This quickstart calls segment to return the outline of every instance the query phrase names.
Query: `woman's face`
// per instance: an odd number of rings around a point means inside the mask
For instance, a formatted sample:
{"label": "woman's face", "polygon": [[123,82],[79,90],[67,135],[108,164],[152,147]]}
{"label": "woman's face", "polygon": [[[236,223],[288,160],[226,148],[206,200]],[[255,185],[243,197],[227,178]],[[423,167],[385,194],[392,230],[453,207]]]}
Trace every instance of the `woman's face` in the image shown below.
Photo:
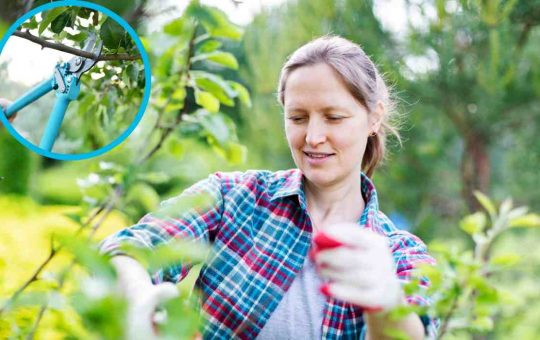
{"label": "woman's face", "polygon": [[301,67],[290,74],[285,87],[285,97],[284,108],[286,137],[295,163],[310,182],[318,187],[328,187],[357,178],[360,171],[368,136],[373,131],[371,119],[372,114],[368,115],[365,107],[352,96],[338,74],[329,66],[323,63]]}

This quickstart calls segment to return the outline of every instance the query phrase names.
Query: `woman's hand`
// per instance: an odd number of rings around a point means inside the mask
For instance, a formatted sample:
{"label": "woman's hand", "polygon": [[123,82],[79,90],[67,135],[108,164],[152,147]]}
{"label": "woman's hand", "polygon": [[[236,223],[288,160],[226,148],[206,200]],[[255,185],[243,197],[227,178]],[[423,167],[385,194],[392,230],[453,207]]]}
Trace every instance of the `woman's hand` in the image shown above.
{"label": "woman's hand", "polygon": [[355,223],[338,223],[325,228],[314,235],[315,248],[314,257],[321,276],[331,281],[321,286],[321,291],[326,295],[360,306],[367,312],[377,312],[388,311],[401,304],[405,304],[404,295],[400,283],[395,273],[395,268],[391,252],[388,246],[387,238],[368,230],[362,229]]}
{"label": "woman's hand", "polygon": [[123,256],[115,256],[111,261],[115,268],[118,274],[118,283],[120,291],[124,295],[128,302],[127,323],[127,329],[126,338],[135,340],[158,339],[157,328],[155,314],[157,307],[164,302],[178,296],[178,292],[175,285],[168,282],[156,285],[152,284],[149,276],[145,269],[135,260],[129,257]]}
{"label": "woman's hand", "polygon": [[389,329],[394,329],[402,331],[411,339],[424,339],[424,328],[420,319],[416,314],[411,313],[397,321],[390,318],[388,312],[398,305],[407,304],[401,286],[396,274],[392,255],[386,238],[371,231],[359,228],[358,224],[350,223],[340,223],[328,227],[314,235],[315,248],[314,257],[322,276],[331,281],[321,287],[321,291],[327,295],[359,306],[366,312],[364,320],[367,326],[366,339],[391,339],[385,332]]}
{"label": "woman's hand", "polygon": [[[3,110],[1,111],[5,111],[7,108],[12,102],[6,99],[2,98],[0,98],[0,106],[1,106]],[[7,118],[9,122],[12,122],[14,120],[17,114],[18,113],[16,113]],[[2,126],[2,122],[0,120],[0,127]]]}

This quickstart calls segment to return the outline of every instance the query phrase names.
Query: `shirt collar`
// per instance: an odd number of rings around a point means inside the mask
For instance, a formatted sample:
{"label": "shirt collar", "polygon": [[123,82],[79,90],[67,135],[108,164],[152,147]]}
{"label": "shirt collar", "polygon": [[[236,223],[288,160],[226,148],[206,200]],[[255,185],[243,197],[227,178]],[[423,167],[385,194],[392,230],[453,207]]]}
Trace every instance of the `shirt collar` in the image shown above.
{"label": "shirt collar", "polygon": [[[273,200],[280,198],[297,195],[301,204],[304,200],[303,175],[299,169],[292,169],[284,172],[274,184],[275,191],[270,199]],[[359,221],[360,224],[372,228],[377,226],[377,217],[379,209],[377,193],[373,182],[361,171],[361,191],[366,203],[364,211]]]}

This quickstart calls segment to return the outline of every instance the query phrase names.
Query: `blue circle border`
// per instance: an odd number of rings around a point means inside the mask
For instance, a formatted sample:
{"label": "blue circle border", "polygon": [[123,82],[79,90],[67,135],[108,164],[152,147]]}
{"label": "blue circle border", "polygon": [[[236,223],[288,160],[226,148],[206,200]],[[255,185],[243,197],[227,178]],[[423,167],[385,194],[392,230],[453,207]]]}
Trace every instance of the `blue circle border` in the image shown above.
{"label": "blue circle border", "polygon": [[83,160],[101,155],[117,146],[125,140],[134,130],[142,118],[149,102],[151,90],[151,67],[148,55],[140,39],[134,29],[122,18],[111,10],[99,5],[85,1],[75,0],[62,0],[42,5],[30,11],[17,20],[8,30],[0,42],[0,55],[8,40],[18,27],[23,24],[26,20],[43,11],[58,7],[73,6],[84,7],[96,10],[103,13],[112,18],[124,28],[135,42],[139,50],[145,69],[145,88],[141,105],[139,110],[134,120],[128,128],[119,136],[110,143],[103,147],[88,153],[74,154],[64,154],[51,152],[40,148],[23,137],[13,128],[4,114],[0,114],[0,120],[10,133],[22,144],[36,153],[49,158],[60,160]]}

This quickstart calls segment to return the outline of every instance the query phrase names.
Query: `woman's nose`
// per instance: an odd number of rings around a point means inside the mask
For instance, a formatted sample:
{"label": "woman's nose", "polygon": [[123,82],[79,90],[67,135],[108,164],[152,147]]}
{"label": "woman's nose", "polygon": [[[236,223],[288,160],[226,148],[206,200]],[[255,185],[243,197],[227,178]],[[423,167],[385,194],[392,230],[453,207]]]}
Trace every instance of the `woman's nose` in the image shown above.
{"label": "woman's nose", "polygon": [[326,132],[324,127],[321,123],[316,120],[310,120],[310,121],[307,128],[305,140],[308,145],[313,146],[313,147],[326,141]]}

